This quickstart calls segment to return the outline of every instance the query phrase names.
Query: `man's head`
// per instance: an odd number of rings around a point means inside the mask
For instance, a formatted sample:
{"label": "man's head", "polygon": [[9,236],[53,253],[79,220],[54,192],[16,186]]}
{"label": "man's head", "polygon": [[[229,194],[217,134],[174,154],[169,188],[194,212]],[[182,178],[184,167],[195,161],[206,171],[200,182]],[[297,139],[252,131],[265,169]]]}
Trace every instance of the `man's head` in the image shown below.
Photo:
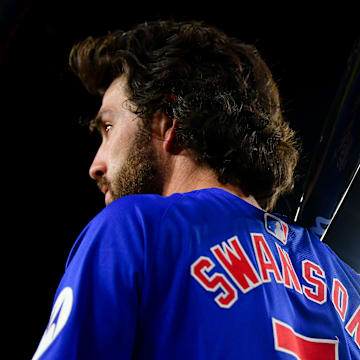
{"label": "man's head", "polygon": [[[220,183],[236,185],[247,194],[252,194],[265,210],[272,210],[280,194],[293,189],[293,174],[298,158],[298,144],[294,133],[282,117],[278,91],[268,68],[254,47],[226,35],[216,28],[197,22],[158,21],[139,25],[127,32],[117,31],[96,39],[91,37],[74,46],[70,55],[70,66],[83,82],[88,91],[103,96],[102,112],[110,101],[112,106],[124,107],[123,101],[116,100],[120,87],[128,100],[123,132],[116,133],[118,145],[114,146],[112,151],[117,152],[117,162],[109,166],[106,176],[92,166],[91,174],[106,186],[110,175],[113,183],[110,187],[113,197],[142,192],[161,193],[163,175],[166,170],[157,156],[151,140],[154,121],[166,118],[174,122],[165,126],[171,128],[172,143],[179,149],[187,149],[199,166],[207,166],[215,172]],[[100,159],[101,151],[107,148],[106,137],[96,158]],[[136,180],[133,189],[130,185]],[[112,130],[111,126],[105,129]]]}
{"label": "man's head", "polygon": [[139,122],[139,118],[132,111],[131,105],[128,100],[126,80],[125,75],[115,79],[104,94],[101,108],[91,126],[97,128],[102,137],[102,143],[90,168],[90,176],[97,181],[99,187],[105,195],[105,201],[107,205],[115,199],[128,195],[146,193],[162,193],[164,177],[164,170],[160,163],[153,141],[154,132],[150,133],[143,129],[143,125]]}

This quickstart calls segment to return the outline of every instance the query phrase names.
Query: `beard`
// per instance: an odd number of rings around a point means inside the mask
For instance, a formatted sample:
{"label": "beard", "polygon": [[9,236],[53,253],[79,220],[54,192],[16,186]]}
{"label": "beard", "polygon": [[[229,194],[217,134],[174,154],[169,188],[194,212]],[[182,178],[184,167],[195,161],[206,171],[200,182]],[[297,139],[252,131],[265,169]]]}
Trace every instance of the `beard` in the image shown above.
{"label": "beard", "polygon": [[115,200],[128,195],[143,194],[162,194],[164,186],[164,170],[160,163],[152,144],[152,136],[140,126],[129,149],[128,156],[123,165],[117,170],[112,179],[108,179],[104,176],[98,180],[98,186],[102,189],[105,185],[109,190],[110,200],[106,205]]}

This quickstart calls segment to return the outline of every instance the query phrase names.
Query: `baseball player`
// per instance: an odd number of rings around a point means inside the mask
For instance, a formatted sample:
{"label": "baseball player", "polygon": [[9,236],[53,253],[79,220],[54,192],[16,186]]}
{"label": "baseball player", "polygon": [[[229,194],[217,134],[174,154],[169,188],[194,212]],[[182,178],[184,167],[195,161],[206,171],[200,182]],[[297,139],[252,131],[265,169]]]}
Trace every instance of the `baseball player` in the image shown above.
{"label": "baseball player", "polygon": [[278,90],[269,70],[255,48],[225,34],[221,30],[200,22],[157,21],[138,25],[128,31],[114,31],[98,38],[90,37],[73,46],[70,56],[70,66],[89,92],[102,96],[102,106],[90,126],[100,132],[103,139],[89,171],[104,194],[106,206],[83,230],[69,254],[65,272],[57,290],[49,322],[32,360],[75,359],[134,359],[179,360],[298,359],[303,360],[360,359],[360,276],[335,255],[332,250],[311,233],[272,211],[279,196],[292,189],[299,150],[298,140],[282,116]]}

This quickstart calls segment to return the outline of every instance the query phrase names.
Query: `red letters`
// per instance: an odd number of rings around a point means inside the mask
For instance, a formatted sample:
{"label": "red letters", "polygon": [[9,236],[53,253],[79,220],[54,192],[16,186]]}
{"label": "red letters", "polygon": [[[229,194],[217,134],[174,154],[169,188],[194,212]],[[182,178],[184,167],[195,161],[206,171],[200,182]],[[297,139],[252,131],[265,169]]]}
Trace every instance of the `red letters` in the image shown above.
{"label": "red letters", "polygon": [[304,260],[302,263],[302,274],[304,279],[310,284],[314,286],[314,289],[303,285],[303,292],[306,297],[311,300],[320,304],[326,303],[327,298],[326,283],[317,277],[314,277],[314,273],[315,274],[325,279],[325,274],[321,267],[312,262],[308,260]]}
{"label": "red letters", "polygon": [[191,265],[191,275],[208,291],[214,292],[220,288],[222,289],[222,292],[216,296],[215,301],[220,307],[225,308],[229,308],[235,303],[238,298],[237,291],[226,278],[223,274],[215,273],[210,277],[204,272],[210,272],[213,268],[215,266],[211,259],[207,257],[201,256]]}
{"label": "red letters", "polygon": [[224,242],[222,242],[222,249],[219,244],[211,248],[211,250],[216,258],[220,263],[244,294],[262,283],[254,267],[240,243],[236,235],[228,240],[230,247]]}
{"label": "red letters", "polygon": [[346,329],[349,334],[354,337],[355,342],[359,348],[360,350],[360,304],[348,322],[346,326]]}
{"label": "red letters", "polygon": [[264,282],[269,282],[271,281],[269,273],[272,272],[276,281],[276,282],[280,283],[284,282],[281,276],[277,265],[269,247],[265,239],[263,234],[257,234],[253,233],[251,234],[253,245],[263,283]]}
{"label": "red letters", "polygon": [[339,280],[335,278],[333,281],[332,294],[332,301],[334,305],[342,320],[343,321],[345,320],[345,316],[347,311],[348,303],[348,294],[346,289],[343,285]]}
{"label": "red letters", "polygon": [[[275,242],[282,267],[281,273],[270,246],[262,233],[250,233],[252,243],[259,270],[259,275],[236,235],[212,247],[211,252],[239,289],[245,293],[266,282],[271,282],[271,274],[277,283],[281,283],[287,287],[305,295],[308,299],[321,305],[327,301],[327,284],[325,280],[325,272],[320,266],[307,259],[302,261],[302,276],[307,285],[301,285],[295,272],[289,254]],[[318,359],[338,359],[338,340],[313,338],[307,337],[295,332],[291,326],[273,318],[275,349],[292,355],[301,360]],[[191,274],[204,289],[213,292],[221,290],[214,300],[221,308],[229,309],[238,299],[238,291],[224,274],[214,272],[210,277],[209,272],[216,266],[209,257],[201,256],[191,265]],[[336,311],[344,323],[349,303],[348,291],[338,278],[334,278],[332,284],[331,299]],[[360,350],[360,304],[345,325],[346,331],[354,340]]]}
{"label": "red letters", "polygon": [[289,288],[293,288],[293,284],[294,286],[296,291],[302,294],[302,292],[300,284],[297,276],[295,272],[289,256],[287,252],[284,250],[282,250],[278,244],[276,244],[281,262],[282,266],[282,276],[284,281],[284,285]]}

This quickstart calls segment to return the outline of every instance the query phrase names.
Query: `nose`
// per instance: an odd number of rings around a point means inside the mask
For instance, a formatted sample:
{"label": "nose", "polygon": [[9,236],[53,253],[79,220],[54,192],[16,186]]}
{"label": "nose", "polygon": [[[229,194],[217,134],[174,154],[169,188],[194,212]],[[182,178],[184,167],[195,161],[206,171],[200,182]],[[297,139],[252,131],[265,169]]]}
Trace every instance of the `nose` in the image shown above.
{"label": "nose", "polygon": [[94,159],[92,164],[91,165],[89,170],[89,174],[92,179],[97,180],[101,178],[105,175],[107,171],[107,167],[106,162],[102,159],[100,157],[98,152]]}

